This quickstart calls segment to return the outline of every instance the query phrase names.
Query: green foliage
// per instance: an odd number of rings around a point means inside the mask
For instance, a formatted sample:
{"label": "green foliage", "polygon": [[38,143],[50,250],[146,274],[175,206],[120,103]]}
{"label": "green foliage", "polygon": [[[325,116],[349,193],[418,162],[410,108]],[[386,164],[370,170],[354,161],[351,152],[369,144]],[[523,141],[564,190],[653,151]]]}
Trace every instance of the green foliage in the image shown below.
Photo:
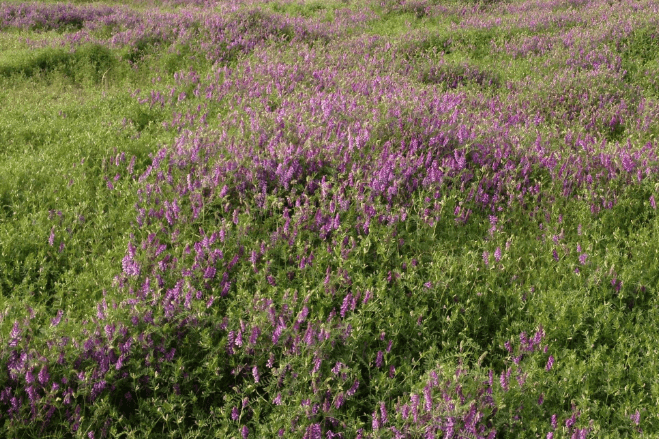
{"label": "green foliage", "polygon": [[[492,371],[495,380],[493,398],[501,409],[484,411],[501,438],[546,437],[553,413],[560,419],[558,434],[569,434],[564,422],[579,409],[577,425],[605,438],[639,435],[629,416],[641,409],[644,431],[651,435],[659,431],[657,374],[659,217],[649,200],[658,190],[651,178],[630,186],[624,174],[602,186],[561,198],[563,187],[553,186],[550,171],[535,164],[527,178],[552,196],[489,211],[463,197],[489,174],[485,166],[460,188],[458,176],[443,185],[441,197],[432,189],[419,189],[405,204],[410,217],[395,226],[373,220],[367,235],[357,230],[359,212],[354,204],[341,214],[341,226],[322,240],[312,227],[301,227],[295,239],[275,241],[271,236],[284,227],[285,197],[267,186],[266,208],[257,207],[257,192],[232,189],[223,197],[205,197],[199,216],[183,224],[177,232],[179,242],[199,242],[201,233],[226,228],[225,258],[272,244],[257,263],[243,257],[229,270],[234,281],[226,298],[214,283],[215,302],[178,310],[173,318],[154,315],[162,325],[149,325],[143,318],[133,324],[130,306],[109,308],[112,318],[147,338],[132,349],[148,351],[149,340],[160,349],[151,350],[148,364],[138,355],[130,356],[125,365],[108,375],[116,389],[88,405],[89,387],[74,398],[84,414],[76,434],[79,438],[107,423],[110,437],[239,437],[241,425],[249,426],[251,437],[274,437],[298,418],[320,423],[335,419],[355,430],[370,427],[374,406],[408,402],[411,394],[421,395],[433,371],[454,388],[463,372],[464,394],[476,399]],[[173,247],[170,230],[151,224],[138,229],[135,208],[146,185],[137,179],[153,162],[154,154],[184,132],[171,118],[201,115],[198,84],[185,75],[220,75],[220,65],[237,66],[244,58],[240,49],[226,49],[218,66],[190,45],[167,47],[159,37],[146,36],[130,48],[112,49],[92,43],[69,49],[13,47],[0,54],[0,150],[0,343],[5,347],[14,321],[30,320],[32,338],[55,362],[60,351],[39,345],[53,334],[91,334],[104,328],[96,316],[98,300],[121,302],[142,286],[129,278],[125,289],[115,287],[128,243],[139,244],[154,236]],[[595,121],[589,132],[614,144],[634,135],[647,142],[653,130],[637,133],[632,123],[609,123],[615,101],[625,100],[634,113],[642,99],[656,97],[657,86],[640,73],[657,66],[657,45],[651,28],[635,30],[620,48],[629,84],[618,84],[615,73],[589,81],[588,72],[568,72],[555,83],[540,74],[545,59],[512,60],[511,65],[532,76],[520,92],[525,111],[547,119],[532,135],[566,134],[566,125],[583,116]],[[519,31],[493,29],[425,30],[438,22],[421,3],[409,3],[398,11],[384,13],[366,31],[391,37],[419,28],[421,33],[393,40],[414,79],[475,100],[486,91],[506,99],[504,79],[515,76],[490,61],[507,57],[492,47]],[[250,349],[227,354],[230,331],[239,332],[241,324],[270,328],[270,306],[278,313],[300,314],[306,306],[310,316],[299,325],[333,330],[330,338],[299,347],[300,354],[292,355],[292,325],[283,329],[279,345],[260,338]],[[210,136],[227,128],[229,118],[240,118],[233,95],[208,103],[208,124],[188,125]],[[403,114],[370,129],[379,142],[366,145],[375,152],[386,141],[401,143],[402,132],[423,116]],[[344,5],[313,2],[269,5],[274,13],[316,19]],[[328,403],[315,387],[346,393],[357,379],[361,385],[342,407],[312,414],[312,405]],[[336,178],[338,171],[329,166],[312,167],[304,162],[299,180],[291,181],[291,191],[303,192],[313,178]],[[541,347],[522,353],[518,335],[540,330],[547,332]],[[70,420],[62,410],[53,415],[51,437],[70,437]],[[0,427],[21,438],[41,435],[36,426],[7,423]],[[343,328],[332,327],[347,295],[359,293],[360,301],[341,320]],[[254,100],[271,111],[287,104],[285,92]],[[285,52],[294,35],[292,27],[283,27],[271,47]],[[616,204],[596,212],[590,194],[607,195],[615,192]],[[257,29],[270,19],[268,13],[254,12],[244,26]],[[195,264],[195,255],[178,248],[173,255],[182,266]],[[88,377],[98,369],[90,355],[78,360]],[[154,296],[172,287],[178,273],[165,275]],[[567,154],[572,146],[553,140],[547,147],[555,154]],[[169,157],[173,179],[183,180],[188,172]],[[204,170],[209,175],[230,151],[220,150]],[[137,88],[163,93],[163,103],[137,100],[148,95]],[[69,320],[56,330],[49,321],[64,309]],[[513,126],[523,147],[534,142],[520,127]],[[459,209],[473,209],[469,222],[455,221]],[[287,143],[299,144],[298,132],[281,130]],[[509,370],[513,370],[507,391],[495,383]],[[337,363],[352,364],[344,377],[331,370]],[[50,372],[60,380],[68,375],[66,364]],[[190,277],[183,287],[186,293],[203,280]],[[388,205],[376,196],[374,209],[385,213]],[[237,140],[258,139],[260,126]],[[359,189],[348,187],[345,197],[358,200]],[[320,191],[307,197],[310,205],[320,204]],[[300,260],[314,253],[313,263],[301,269]],[[158,361],[175,348],[175,361]],[[259,383],[251,378],[255,366],[261,372]],[[76,30],[81,24],[73,20],[64,31]],[[458,150],[457,140],[451,139],[446,149]],[[323,359],[316,372],[311,372],[315,359]],[[232,216],[237,205],[241,210],[235,224]],[[378,367],[376,352],[385,352]],[[548,371],[548,356],[557,361]],[[280,392],[283,403],[271,403]],[[62,351],[75,352],[70,343]]]}
{"label": "green foliage", "polygon": [[47,48],[36,50],[17,50],[4,54],[0,61],[0,75],[5,77],[20,76],[28,78],[39,76],[46,76],[56,74],[61,74],[76,81],[90,80],[95,83],[100,83],[117,64],[117,59],[110,49],[97,44],[93,44],[80,47],[73,51],[59,48]]}

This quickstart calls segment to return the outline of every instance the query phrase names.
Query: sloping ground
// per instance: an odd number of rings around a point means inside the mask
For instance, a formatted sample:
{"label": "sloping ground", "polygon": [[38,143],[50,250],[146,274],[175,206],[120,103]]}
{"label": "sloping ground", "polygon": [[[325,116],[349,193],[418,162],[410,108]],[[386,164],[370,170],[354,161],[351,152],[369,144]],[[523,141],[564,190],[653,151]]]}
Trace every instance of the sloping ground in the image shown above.
{"label": "sloping ground", "polygon": [[0,405],[6,436],[147,437],[564,437],[653,435],[657,430],[656,295],[659,273],[655,192],[657,187],[657,8],[655,1],[573,1],[490,3],[368,2],[142,2],[131,8],[120,4],[0,3],[2,105],[17,104],[0,126],[0,310]]}

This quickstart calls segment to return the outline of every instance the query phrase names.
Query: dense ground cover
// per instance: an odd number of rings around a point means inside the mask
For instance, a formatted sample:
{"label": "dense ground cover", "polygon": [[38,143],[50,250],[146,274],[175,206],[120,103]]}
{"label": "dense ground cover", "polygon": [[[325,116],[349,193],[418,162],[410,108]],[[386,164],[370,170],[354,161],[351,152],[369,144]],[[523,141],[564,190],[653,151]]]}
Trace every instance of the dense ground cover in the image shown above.
{"label": "dense ground cover", "polygon": [[659,220],[655,199],[658,187],[659,3],[653,0],[461,2],[443,1],[144,1],[0,3],[0,301],[0,423],[3,437],[298,437],[302,438],[565,437],[653,437],[659,430],[658,351]]}

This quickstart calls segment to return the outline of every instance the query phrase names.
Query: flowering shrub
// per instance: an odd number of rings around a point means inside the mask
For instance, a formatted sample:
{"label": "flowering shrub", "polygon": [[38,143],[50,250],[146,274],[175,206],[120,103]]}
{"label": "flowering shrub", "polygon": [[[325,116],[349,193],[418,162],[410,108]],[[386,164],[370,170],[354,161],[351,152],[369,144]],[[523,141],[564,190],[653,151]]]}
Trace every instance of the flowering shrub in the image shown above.
{"label": "flowering shrub", "polygon": [[[657,390],[647,378],[656,374],[656,271],[652,264],[656,251],[657,105],[652,86],[638,73],[653,66],[654,1],[593,2],[341,2],[337,3],[149,1],[130,6],[116,4],[7,3],[0,5],[0,26],[12,57],[0,57],[0,78],[24,109],[6,113],[0,139],[8,147],[0,165],[13,178],[0,182],[0,424],[6,437],[154,437],[216,434],[223,437],[383,438],[498,437],[574,437],[654,434],[657,424],[652,409]],[[77,103],[58,102],[61,92]]]}

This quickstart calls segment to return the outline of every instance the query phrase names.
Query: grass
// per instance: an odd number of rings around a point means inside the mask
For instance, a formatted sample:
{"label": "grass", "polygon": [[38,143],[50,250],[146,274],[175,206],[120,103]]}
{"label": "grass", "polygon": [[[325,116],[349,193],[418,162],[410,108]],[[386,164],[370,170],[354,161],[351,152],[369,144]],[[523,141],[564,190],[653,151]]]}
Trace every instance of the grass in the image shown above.
{"label": "grass", "polygon": [[[657,433],[657,308],[659,221],[657,214],[656,87],[649,72],[658,59],[651,16],[614,6],[644,24],[626,35],[612,34],[603,44],[586,31],[580,38],[585,50],[556,46],[543,52],[528,45],[531,37],[563,37],[570,29],[484,28],[463,23],[502,17],[506,3],[481,3],[465,8],[454,2],[355,3],[247,3],[211,20],[211,10],[169,2],[136,4],[136,22],[107,28],[99,17],[56,27],[0,23],[0,241],[0,427],[6,437],[306,437],[443,437],[450,417],[457,431],[508,438],[569,437],[576,433],[601,437],[639,437]],[[193,27],[155,15],[163,10],[187,15]],[[76,43],[75,35],[88,30],[92,40]],[[20,2],[0,3],[4,12]],[[121,32],[126,43],[110,42]]]}

